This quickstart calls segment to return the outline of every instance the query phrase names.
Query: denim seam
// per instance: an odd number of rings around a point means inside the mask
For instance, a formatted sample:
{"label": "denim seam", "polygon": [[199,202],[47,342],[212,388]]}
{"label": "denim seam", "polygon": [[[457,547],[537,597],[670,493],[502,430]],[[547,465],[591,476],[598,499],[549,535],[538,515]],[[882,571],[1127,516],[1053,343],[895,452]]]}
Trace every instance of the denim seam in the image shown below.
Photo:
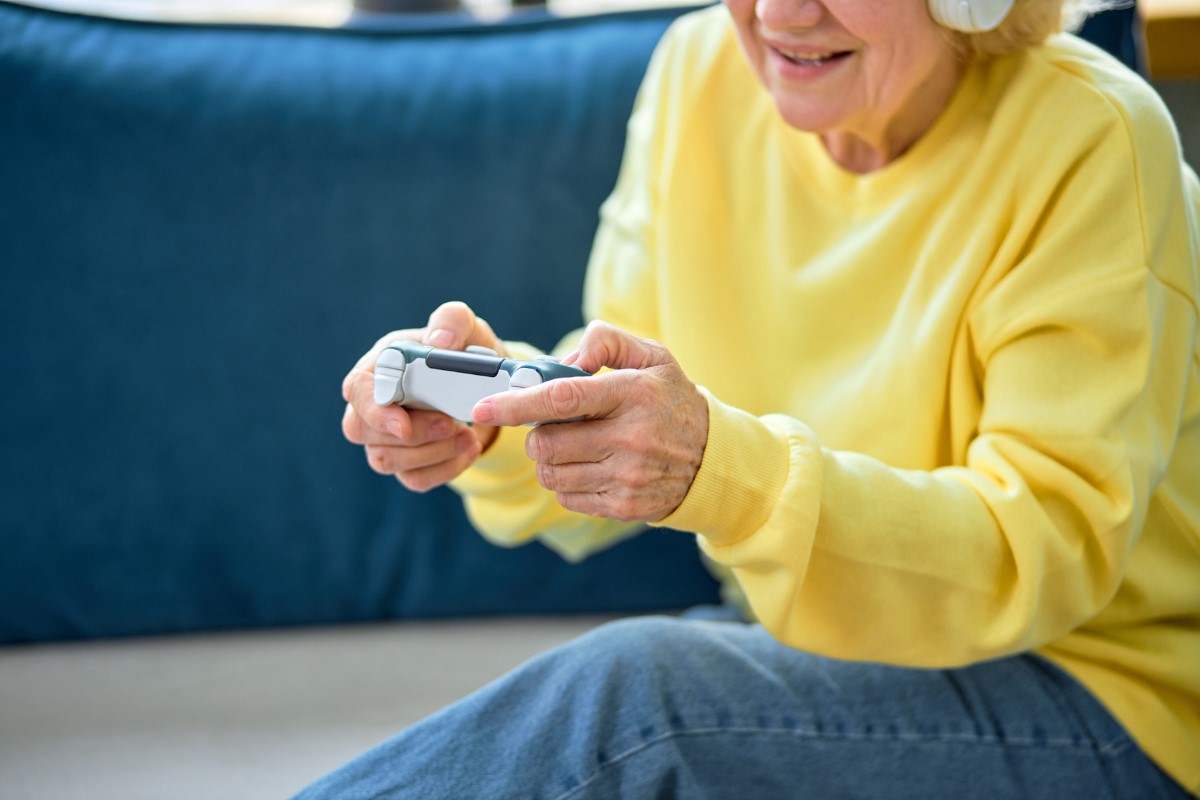
{"label": "denim seam", "polygon": [[833,734],[817,731],[788,728],[735,728],[700,728],[683,731],[672,731],[641,743],[608,759],[592,774],[575,786],[556,796],[553,800],[566,800],[599,779],[606,769],[656,745],[675,738],[724,734],[780,734],[815,740],[860,742],[883,741],[917,743],[949,743],[971,745],[1009,745],[1018,747],[1047,748],[1082,751],[1110,756],[1128,747],[1128,742],[1120,742],[1110,751],[1096,747],[1090,742],[1051,738],[1043,739],[967,734],[955,735],[851,733]]}
{"label": "denim seam", "polygon": [[[1107,756],[1116,756],[1136,746],[1131,736],[1121,727],[1119,736],[1106,742],[1101,743],[1088,716],[1072,701],[1058,692],[1046,691],[1046,695],[1053,701],[1062,714],[1074,720],[1076,725],[1089,736],[1097,753]],[[1033,653],[1031,658],[1023,659],[1020,663],[1025,669],[1035,672],[1040,680],[1045,681],[1053,675],[1071,682],[1083,691],[1088,691],[1078,680],[1048,658]]]}

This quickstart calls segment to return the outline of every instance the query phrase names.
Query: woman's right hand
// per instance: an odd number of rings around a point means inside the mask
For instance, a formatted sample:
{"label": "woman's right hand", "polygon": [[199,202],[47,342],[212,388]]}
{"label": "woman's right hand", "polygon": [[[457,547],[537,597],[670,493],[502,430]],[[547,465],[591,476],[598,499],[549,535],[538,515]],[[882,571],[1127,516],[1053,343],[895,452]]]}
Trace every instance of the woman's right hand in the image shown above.
{"label": "woman's right hand", "polygon": [[470,345],[481,345],[507,356],[503,346],[486,321],[479,317],[463,302],[444,303],[432,313],[426,327],[394,331],[381,338],[356,364],[343,381],[343,396],[347,402],[342,424],[343,433],[350,442],[364,446],[369,466],[376,472],[393,475],[409,490],[424,492],[449,482],[472,464],[495,438],[496,428],[484,425],[469,426],[440,412],[406,409],[396,405],[381,406],[374,401],[374,368],[377,357],[384,348],[399,341],[416,341],[443,349],[463,350]]}

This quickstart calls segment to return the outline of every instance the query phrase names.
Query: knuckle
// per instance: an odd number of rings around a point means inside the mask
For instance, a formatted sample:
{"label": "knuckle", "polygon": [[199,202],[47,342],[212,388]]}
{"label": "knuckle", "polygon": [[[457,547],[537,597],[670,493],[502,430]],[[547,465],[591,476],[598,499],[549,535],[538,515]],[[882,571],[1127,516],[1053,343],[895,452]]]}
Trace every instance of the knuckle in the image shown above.
{"label": "knuckle", "polygon": [[567,418],[576,416],[582,404],[581,390],[578,381],[562,380],[560,381],[551,381],[548,385],[548,399],[551,413],[558,418]]}
{"label": "knuckle", "polygon": [[342,432],[344,437],[350,442],[356,444],[363,444],[362,427],[362,422],[360,418],[351,406],[347,406],[342,419]]}
{"label": "knuckle", "polygon": [[628,457],[640,454],[650,446],[649,437],[635,428],[626,427],[614,432],[612,440],[614,444],[615,452],[624,454]]}
{"label": "knuckle", "polygon": [[553,426],[535,428],[526,438],[526,447],[527,453],[532,460],[549,464],[557,464],[561,462],[561,450],[559,436],[562,431]]}
{"label": "knuckle", "polygon": [[414,444],[442,441],[448,438],[453,431],[453,427],[449,420],[443,415],[434,413],[412,412],[410,416],[412,431],[410,438]]}
{"label": "knuckle", "polygon": [[396,476],[399,482],[407,489],[415,493],[422,494],[426,493],[434,487],[429,483],[429,480],[416,470],[397,474]]}
{"label": "knuckle", "polygon": [[598,335],[605,331],[615,330],[615,327],[606,321],[597,319],[589,322],[585,329],[585,334],[593,334]]}
{"label": "knuckle", "polygon": [[494,330],[488,321],[482,317],[476,316],[474,320],[474,329],[476,334],[481,338],[489,341],[493,344],[498,344]]}
{"label": "knuckle", "polygon": [[525,442],[525,449],[528,457],[536,462],[540,462],[546,450],[546,446],[543,440],[542,432],[535,428],[527,436]]}
{"label": "knuckle", "polygon": [[640,504],[635,496],[627,494],[622,494],[614,497],[611,502],[610,509],[612,517],[620,521],[633,521],[639,519],[640,515]]}
{"label": "knuckle", "polygon": [[387,451],[382,448],[373,446],[366,446],[365,451],[370,468],[379,474],[390,474],[391,472]]}
{"label": "knuckle", "polygon": [[560,491],[556,493],[556,497],[559,504],[566,510],[589,515],[595,515],[598,509],[597,505],[590,495],[578,493],[568,493]]}
{"label": "knuckle", "polygon": [[643,344],[655,358],[655,362],[664,365],[669,364],[674,365],[675,361],[669,349],[662,343],[656,340],[650,339],[641,339]]}
{"label": "knuckle", "polygon": [[375,431],[387,431],[387,419],[383,408],[365,409],[364,410],[356,409],[356,414],[360,419],[362,425]]}
{"label": "knuckle", "polygon": [[544,488],[553,491],[557,488],[557,471],[554,467],[543,462],[538,462],[535,469],[537,481]]}
{"label": "knuckle", "polygon": [[645,471],[638,463],[630,464],[626,463],[613,470],[611,476],[613,484],[621,490],[626,491],[636,490],[645,485]]}
{"label": "knuckle", "polygon": [[639,371],[628,376],[629,385],[627,389],[630,399],[634,405],[645,407],[656,405],[658,401],[657,388],[650,374],[643,371]]}
{"label": "knuckle", "polygon": [[429,328],[452,326],[457,328],[459,324],[470,323],[465,325],[468,330],[473,324],[475,315],[469,306],[462,301],[452,300],[438,306],[429,317]]}

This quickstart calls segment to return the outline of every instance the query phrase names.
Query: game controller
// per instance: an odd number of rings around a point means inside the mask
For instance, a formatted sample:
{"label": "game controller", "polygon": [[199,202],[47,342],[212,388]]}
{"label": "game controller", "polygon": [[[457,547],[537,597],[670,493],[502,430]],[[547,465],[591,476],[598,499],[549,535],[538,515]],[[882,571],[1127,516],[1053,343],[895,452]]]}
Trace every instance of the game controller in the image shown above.
{"label": "game controller", "polygon": [[470,346],[464,351],[444,350],[413,342],[399,342],[384,349],[376,360],[374,383],[374,402],[383,405],[396,403],[405,407],[439,411],[461,421],[470,422],[473,406],[482,398],[507,390],[533,387],[553,379],[590,376],[588,372],[576,367],[563,364],[553,357],[542,356],[532,360],[521,360],[502,357],[493,350],[479,346]]}

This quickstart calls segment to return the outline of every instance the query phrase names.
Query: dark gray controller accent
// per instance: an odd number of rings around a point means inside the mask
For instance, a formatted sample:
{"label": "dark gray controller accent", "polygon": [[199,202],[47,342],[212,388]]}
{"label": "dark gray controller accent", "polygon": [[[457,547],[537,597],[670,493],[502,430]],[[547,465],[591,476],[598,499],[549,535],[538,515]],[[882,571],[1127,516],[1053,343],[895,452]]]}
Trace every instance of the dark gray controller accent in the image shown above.
{"label": "dark gray controller accent", "polygon": [[394,403],[407,407],[440,411],[462,421],[470,421],[472,408],[483,397],[512,389],[530,388],[552,379],[587,376],[591,374],[577,367],[565,365],[548,356],[527,360],[505,358],[486,348],[473,346],[464,351],[441,350],[414,342],[402,342],[386,347],[377,359],[375,371],[374,396],[376,402],[383,405]]}

